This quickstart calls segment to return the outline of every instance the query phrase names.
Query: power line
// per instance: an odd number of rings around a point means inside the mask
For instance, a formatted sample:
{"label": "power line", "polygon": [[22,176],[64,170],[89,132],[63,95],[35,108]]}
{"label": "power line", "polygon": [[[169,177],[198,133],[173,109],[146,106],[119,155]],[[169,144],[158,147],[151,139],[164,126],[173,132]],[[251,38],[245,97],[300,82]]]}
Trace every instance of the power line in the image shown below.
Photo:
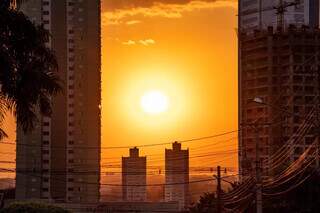
{"label": "power line", "polygon": [[290,191],[298,187],[311,177],[314,173],[311,173],[299,182],[296,184],[292,186],[288,189],[284,191],[273,193],[263,193],[264,196],[277,196],[288,193]]}
{"label": "power line", "polygon": [[[80,181],[73,181],[73,183],[83,184],[92,185],[97,185],[121,187],[123,186],[130,187],[143,187],[158,186],[177,185],[183,185],[197,183],[205,182],[209,182],[215,180],[214,178],[210,178],[210,179],[197,180],[193,181],[181,182],[170,183],[158,184],[131,184],[133,185],[127,184],[115,184],[99,183]],[[43,178],[44,177],[40,176],[29,174],[22,173],[18,171],[15,171],[19,174],[21,174],[27,176],[35,177],[39,178]],[[52,179],[66,183],[68,181],[51,177],[51,179]],[[2,170],[8,171],[8,169],[2,168],[0,168]]]}
{"label": "power line", "polygon": [[[195,147],[191,149],[190,148],[190,152],[194,153],[198,153],[199,151],[199,155],[201,153],[203,148],[212,147],[216,149],[217,148],[222,148],[229,147],[223,144],[222,145],[224,146],[218,146],[220,143],[227,142],[231,141],[237,138],[238,137],[232,137],[232,138],[225,140],[219,141],[215,141],[211,144],[205,145],[206,146]],[[17,153],[7,152],[1,152],[0,154],[13,155],[19,156],[22,157],[28,157],[28,156]],[[99,158],[103,161],[105,161],[115,159],[121,159],[121,157],[108,157],[106,158],[104,157]],[[154,156],[163,156],[163,154],[149,154],[145,156],[147,157]],[[108,164],[111,163],[121,163],[121,161],[116,161],[112,162],[107,162]],[[86,160],[91,160],[87,158],[86,158]],[[93,158],[92,158],[92,160],[97,160]],[[163,158],[157,158],[160,160]],[[152,161],[155,161],[155,159],[152,159]],[[232,145],[233,146],[231,143],[230,146]]]}
{"label": "power line", "polygon": [[[104,146],[100,146],[102,147],[96,146],[76,146],[70,145],[70,149],[106,149],[104,150],[113,149],[127,149],[135,147],[139,148],[148,147],[170,145],[173,143],[171,142],[166,142],[164,143],[144,144],[139,145],[125,146],[110,146],[112,147]],[[193,138],[185,140],[179,140],[176,142],[183,143],[189,143],[208,139],[220,137],[238,132],[240,130],[234,130],[232,131],[226,132],[209,136],[201,137],[197,138]],[[60,146],[42,145],[30,144],[22,143],[4,142],[0,142],[0,144],[15,145],[19,146],[38,147],[49,147],[53,149],[66,149],[69,147],[64,146]]]}

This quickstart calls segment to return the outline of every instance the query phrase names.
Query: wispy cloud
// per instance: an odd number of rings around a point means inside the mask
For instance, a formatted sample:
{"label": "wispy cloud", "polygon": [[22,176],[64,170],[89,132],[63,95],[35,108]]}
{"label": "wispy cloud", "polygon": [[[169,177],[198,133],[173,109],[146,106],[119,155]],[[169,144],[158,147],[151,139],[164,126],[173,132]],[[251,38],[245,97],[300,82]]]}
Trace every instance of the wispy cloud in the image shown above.
{"label": "wispy cloud", "polygon": [[139,43],[145,46],[147,46],[155,44],[155,41],[152,39],[148,39],[144,40],[139,40]]}
{"label": "wispy cloud", "polygon": [[122,43],[122,44],[127,46],[138,45],[148,46],[153,45],[156,43],[153,39],[147,39],[143,40],[139,40],[135,41],[136,40],[130,40],[123,42]]}
{"label": "wispy cloud", "polygon": [[[185,4],[179,3],[181,4],[158,3],[156,2],[152,3],[150,7],[129,7],[107,11],[103,12],[102,16],[103,24],[106,25],[113,25],[126,24],[129,22],[128,19],[138,16],[149,17],[177,18],[181,18],[185,12],[190,12],[195,10],[210,9],[224,7],[228,7],[237,8],[237,2],[233,0],[216,0],[212,1],[198,0],[196,1],[189,1]],[[138,22],[139,20],[134,19]]]}
{"label": "wispy cloud", "polygon": [[129,40],[121,43],[124,45],[131,46],[136,44],[136,42],[132,40]]}
{"label": "wispy cloud", "polygon": [[127,25],[133,25],[141,23],[141,21],[139,20],[129,20],[131,21],[127,21],[126,24]]}

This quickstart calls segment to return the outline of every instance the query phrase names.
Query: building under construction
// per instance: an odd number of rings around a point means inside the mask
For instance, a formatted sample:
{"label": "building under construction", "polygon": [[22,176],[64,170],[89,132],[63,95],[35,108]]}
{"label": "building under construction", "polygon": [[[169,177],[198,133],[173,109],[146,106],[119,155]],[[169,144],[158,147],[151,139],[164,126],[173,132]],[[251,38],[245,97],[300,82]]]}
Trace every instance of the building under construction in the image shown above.
{"label": "building under construction", "polygon": [[[240,131],[239,148],[239,166],[242,177],[253,174],[257,166],[261,166],[262,175],[267,176],[271,175],[276,166],[275,160],[286,158],[288,162],[295,160],[312,144],[316,143],[317,117],[318,112],[319,90],[320,30],[306,27],[297,27],[292,25],[285,30],[275,30],[271,27],[265,30],[257,31],[253,33],[243,33],[239,35],[239,124]],[[278,151],[286,144],[289,148],[282,153]],[[319,158],[312,163],[319,164]]]}

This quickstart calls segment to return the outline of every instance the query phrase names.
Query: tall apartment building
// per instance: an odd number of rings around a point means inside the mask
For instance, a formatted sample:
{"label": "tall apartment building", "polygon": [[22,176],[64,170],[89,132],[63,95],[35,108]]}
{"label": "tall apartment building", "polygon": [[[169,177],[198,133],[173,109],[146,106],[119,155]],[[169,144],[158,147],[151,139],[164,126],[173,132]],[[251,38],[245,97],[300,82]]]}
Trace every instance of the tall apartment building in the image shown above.
{"label": "tall apartment building", "polygon": [[[259,28],[261,23],[261,25],[264,30],[269,26],[277,27],[277,18],[276,11],[273,7],[279,5],[279,0],[239,0],[239,29],[243,30],[246,29],[250,29],[250,30]],[[296,7],[292,6],[287,8],[284,17],[285,26],[289,26],[290,24],[303,25],[307,25],[313,28],[319,26],[319,0],[300,0],[300,4]],[[294,2],[297,0],[287,0],[284,2]],[[261,8],[261,13],[259,12]]]}
{"label": "tall apartment building", "polygon": [[[256,157],[256,143],[259,142],[260,150],[259,161],[263,162],[264,174],[272,176],[272,172],[268,166],[272,161],[270,156],[278,150],[290,137],[298,135],[298,130],[307,116],[316,104],[317,97],[320,87],[317,77],[318,73],[314,68],[319,69],[320,61],[320,57],[318,53],[320,50],[320,33],[319,29],[298,28],[294,26],[290,26],[286,31],[282,32],[276,31],[270,26],[268,30],[256,31],[252,34],[241,34],[241,44],[241,67],[239,75],[239,126],[240,130],[239,149],[239,163],[240,173],[244,176],[254,173]],[[302,139],[298,144],[291,146],[294,151],[288,156],[288,162],[295,160],[306,150],[306,147],[314,142],[316,138],[316,130],[310,121],[305,124],[311,126],[309,130],[305,129],[306,133],[302,135]],[[259,98],[264,104],[258,104],[253,102],[254,98]]]}
{"label": "tall apartment building", "polygon": [[58,202],[99,202],[100,166],[100,137],[101,133],[100,126],[100,111],[101,93],[100,85],[101,77],[100,69],[101,65],[100,16],[100,0],[30,0],[21,5],[21,10],[33,21],[38,24],[42,24],[52,35],[47,45],[55,51],[58,60],[59,68],[58,74],[63,84],[63,92],[56,97],[52,97],[53,113],[50,118],[39,116],[39,122],[33,132],[25,135],[21,130],[17,128],[17,151],[16,198],[20,200],[33,199],[40,199]]}
{"label": "tall apartment building", "polygon": [[[189,150],[181,150],[181,144],[177,142],[172,144],[172,149],[165,149],[165,189],[164,193],[166,202],[177,201],[179,202],[179,206],[180,210],[185,209],[189,204],[189,183],[188,185],[189,179]],[[180,184],[184,182],[186,184]]]}
{"label": "tall apartment building", "polygon": [[139,149],[135,147],[135,148],[130,149],[130,153],[129,157],[122,157],[122,186],[123,201],[132,201],[141,202],[146,201],[147,197],[146,186],[147,181],[146,180],[146,157],[140,157],[139,154]]}

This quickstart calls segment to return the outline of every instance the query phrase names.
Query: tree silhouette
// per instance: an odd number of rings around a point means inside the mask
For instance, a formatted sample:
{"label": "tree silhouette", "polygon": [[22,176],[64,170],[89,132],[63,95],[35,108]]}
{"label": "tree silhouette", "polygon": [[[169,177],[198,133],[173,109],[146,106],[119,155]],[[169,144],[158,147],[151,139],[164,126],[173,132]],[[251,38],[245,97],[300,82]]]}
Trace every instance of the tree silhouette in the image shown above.
{"label": "tree silhouette", "polygon": [[216,212],[217,206],[217,199],[215,195],[215,193],[206,193],[201,196],[200,197],[199,201],[189,209],[189,212],[192,213],[212,213]]}
{"label": "tree silhouette", "polygon": [[[0,3],[0,92],[0,123],[4,121],[6,111],[11,110],[17,118],[17,124],[26,132],[31,131],[37,121],[37,111],[46,116],[50,116],[52,111],[51,102],[50,97],[57,94],[61,89],[59,79],[56,74],[58,67],[56,56],[52,50],[45,45],[50,41],[50,33],[41,26],[37,26],[33,23],[21,12],[14,7],[12,3],[21,3],[22,0],[17,1],[7,0],[1,0]],[[6,136],[4,131],[0,129],[0,139]]]}
{"label": "tree silhouette", "polygon": [[5,208],[0,210],[0,213],[71,213],[71,212],[67,210],[60,207],[45,204],[39,203],[23,202],[21,203],[14,203]]}

